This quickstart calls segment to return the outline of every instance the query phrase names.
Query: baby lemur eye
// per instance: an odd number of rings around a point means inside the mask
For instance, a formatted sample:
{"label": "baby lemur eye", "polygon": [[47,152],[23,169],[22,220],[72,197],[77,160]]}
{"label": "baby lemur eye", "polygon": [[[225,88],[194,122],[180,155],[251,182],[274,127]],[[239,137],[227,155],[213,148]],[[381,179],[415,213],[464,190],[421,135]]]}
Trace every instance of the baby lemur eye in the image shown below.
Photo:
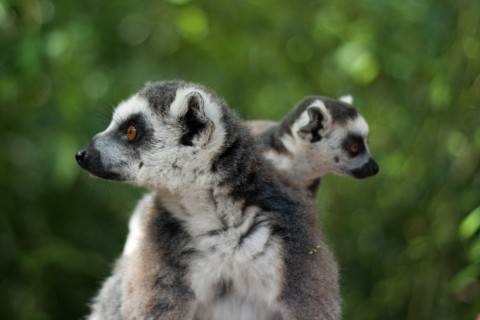
{"label": "baby lemur eye", "polygon": [[359,151],[360,147],[359,144],[354,142],[355,143],[351,143],[349,147],[349,151],[353,154],[355,154]]}
{"label": "baby lemur eye", "polygon": [[135,126],[131,125],[130,125],[127,130],[127,138],[129,142],[132,142],[136,139],[137,135],[137,130]]}

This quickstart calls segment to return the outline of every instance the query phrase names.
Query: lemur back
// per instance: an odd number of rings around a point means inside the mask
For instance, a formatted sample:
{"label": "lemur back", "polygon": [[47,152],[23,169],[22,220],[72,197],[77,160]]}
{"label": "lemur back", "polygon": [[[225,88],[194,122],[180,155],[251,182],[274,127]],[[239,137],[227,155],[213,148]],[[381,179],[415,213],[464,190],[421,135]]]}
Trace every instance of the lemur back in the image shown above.
{"label": "lemur back", "polygon": [[[210,90],[198,85],[177,81],[147,84],[140,92],[118,106],[108,129],[95,136],[91,143],[77,154],[77,160],[82,167],[98,177],[122,181],[149,188],[152,193],[137,207],[139,220],[130,247],[119,260],[113,274],[107,281],[95,300],[90,319],[339,319],[340,313],[337,266],[317,227],[315,203],[305,192],[291,184],[264,159],[253,138],[226,105]],[[313,127],[309,134],[316,135]]]}

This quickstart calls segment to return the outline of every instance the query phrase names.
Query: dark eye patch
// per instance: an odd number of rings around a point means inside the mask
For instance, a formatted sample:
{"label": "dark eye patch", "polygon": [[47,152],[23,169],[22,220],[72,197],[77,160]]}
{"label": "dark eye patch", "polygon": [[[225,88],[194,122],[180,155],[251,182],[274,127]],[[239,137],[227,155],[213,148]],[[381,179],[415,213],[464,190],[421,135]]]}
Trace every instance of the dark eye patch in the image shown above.
{"label": "dark eye patch", "polygon": [[[354,157],[358,155],[363,153],[366,149],[363,139],[361,136],[353,134],[349,134],[344,140],[343,144],[342,145],[343,148],[347,153],[350,157]],[[355,149],[351,145],[356,145]],[[353,151],[351,150],[355,150],[355,152]]]}
{"label": "dark eye patch", "polygon": [[[119,138],[127,143],[131,145],[139,145],[147,140],[151,139],[152,134],[151,130],[148,126],[142,114],[138,113],[137,114],[133,114],[126,120],[119,125],[118,129],[115,134]],[[137,133],[137,137],[133,142],[128,142],[127,137],[127,131],[130,126],[135,126]]]}

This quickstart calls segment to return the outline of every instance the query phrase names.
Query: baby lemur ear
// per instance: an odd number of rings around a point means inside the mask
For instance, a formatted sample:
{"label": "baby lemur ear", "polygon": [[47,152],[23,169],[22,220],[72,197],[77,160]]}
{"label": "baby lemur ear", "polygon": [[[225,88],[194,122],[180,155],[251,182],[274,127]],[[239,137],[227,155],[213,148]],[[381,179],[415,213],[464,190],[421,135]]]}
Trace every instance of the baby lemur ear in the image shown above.
{"label": "baby lemur ear", "polygon": [[300,119],[304,121],[303,122],[298,131],[298,135],[302,138],[312,143],[320,141],[325,131],[330,127],[331,123],[331,117],[328,111],[325,106],[322,102],[318,101],[306,108]]}
{"label": "baby lemur ear", "polygon": [[210,137],[215,127],[214,122],[205,114],[205,101],[199,92],[192,92],[185,97],[184,106],[184,112],[179,119],[183,127],[183,134],[180,140],[180,143],[187,146],[204,145],[210,140]]}
{"label": "baby lemur ear", "polygon": [[346,96],[341,96],[339,99],[339,101],[352,105],[353,103],[353,97],[350,95],[344,95]]}

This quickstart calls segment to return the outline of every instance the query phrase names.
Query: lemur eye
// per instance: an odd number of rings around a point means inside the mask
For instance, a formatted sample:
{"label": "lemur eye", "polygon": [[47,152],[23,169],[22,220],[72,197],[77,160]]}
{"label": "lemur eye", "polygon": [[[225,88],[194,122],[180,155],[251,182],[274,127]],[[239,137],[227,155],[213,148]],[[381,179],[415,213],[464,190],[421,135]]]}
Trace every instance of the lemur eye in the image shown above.
{"label": "lemur eye", "polygon": [[353,154],[355,154],[359,151],[359,147],[358,143],[351,143],[349,147],[349,151]]}
{"label": "lemur eye", "polygon": [[134,141],[137,135],[137,130],[135,126],[132,125],[128,127],[127,132],[127,138],[129,142],[130,142]]}

